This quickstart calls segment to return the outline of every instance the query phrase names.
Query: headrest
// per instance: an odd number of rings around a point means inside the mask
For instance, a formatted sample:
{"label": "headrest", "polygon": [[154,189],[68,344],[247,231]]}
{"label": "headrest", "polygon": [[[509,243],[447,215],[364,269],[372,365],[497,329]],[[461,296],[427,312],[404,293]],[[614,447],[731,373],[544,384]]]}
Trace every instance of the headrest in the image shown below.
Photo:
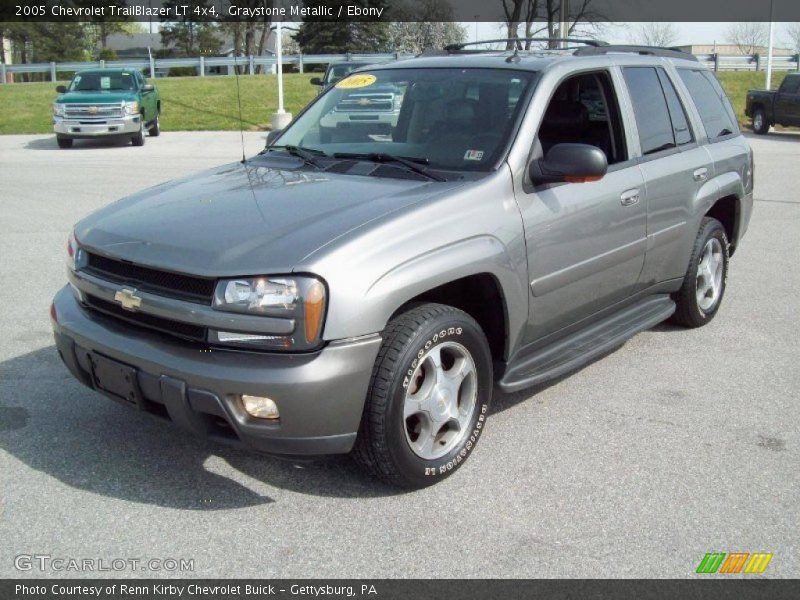
{"label": "headrest", "polygon": [[454,122],[472,122],[476,117],[477,112],[476,107],[476,103],[474,100],[464,99],[458,99],[447,102],[445,117],[447,121]]}

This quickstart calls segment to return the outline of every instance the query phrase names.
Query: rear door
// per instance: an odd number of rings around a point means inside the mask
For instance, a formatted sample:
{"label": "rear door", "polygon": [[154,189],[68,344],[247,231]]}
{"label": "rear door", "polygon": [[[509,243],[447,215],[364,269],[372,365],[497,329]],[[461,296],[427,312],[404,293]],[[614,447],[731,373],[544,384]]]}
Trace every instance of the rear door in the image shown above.
{"label": "rear door", "polygon": [[782,83],[778,91],[774,102],[775,118],[778,123],[784,125],[800,125],[800,75],[788,75]]}
{"label": "rear door", "polygon": [[640,168],[645,182],[647,218],[647,245],[645,263],[639,281],[639,288],[645,288],[672,279],[684,276],[691,244],[686,244],[686,239],[697,232],[691,232],[695,203],[707,182],[713,175],[713,165],[710,155],[698,142],[698,138],[690,123],[686,107],[666,69],[660,66],[631,66],[622,68],[636,121],[640,148]]}

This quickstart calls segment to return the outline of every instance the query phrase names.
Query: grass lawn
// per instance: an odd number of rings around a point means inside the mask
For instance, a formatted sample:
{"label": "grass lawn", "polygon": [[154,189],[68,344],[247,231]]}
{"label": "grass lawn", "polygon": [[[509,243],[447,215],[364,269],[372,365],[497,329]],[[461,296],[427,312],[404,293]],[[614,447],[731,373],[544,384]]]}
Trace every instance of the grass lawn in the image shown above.
{"label": "grass lawn", "polygon": [[[239,126],[235,78],[230,76],[163,78],[155,81],[162,98],[162,113],[161,126],[164,131],[193,130],[236,130]],[[0,86],[0,134],[25,133],[51,133],[51,105],[56,95],[53,83],[25,83]],[[245,130],[268,130],[271,116],[277,108],[277,85],[274,75],[244,76],[240,77],[242,112]],[[740,122],[746,125],[749,121],[744,115],[745,96],[748,89],[763,88],[765,76],[763,72],[720,72],[719,77],[733,103]],[[310,84],[311,74],[286,74],[284,78],[286,110],[295,114],[314,97],[318,88]],[[773,76],[773,89],[777,88],[786,72],[775,72]]]}
{"label": "grass lawn", "polygon": [[[235,130],[239,128],[236,82],[233,76],[163,78],[155,81],[162,100],[161,128],[165,131],[192,130]],[[45,133],[52,132],[51,107],[56,95],[55,84],[47,82],[0,85],[0,134]],[[243,122],[246,130],[268,130],[271,116],[277,109],[277,85],[275,76],[269,75],[243,76],[239,78],[240,84]],[[317,74],[284,74],[285,109],[295,114],[315,97],[318,87],[310,84],[310,79]]]}

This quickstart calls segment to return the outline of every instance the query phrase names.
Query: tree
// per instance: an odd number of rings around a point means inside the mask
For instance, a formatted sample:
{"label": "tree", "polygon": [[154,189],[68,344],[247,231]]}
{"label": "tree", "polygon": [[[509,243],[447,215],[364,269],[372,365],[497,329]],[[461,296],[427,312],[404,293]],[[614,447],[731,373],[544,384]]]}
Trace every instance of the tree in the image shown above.
{"label": "tree", "polygon": [[[160,33],[163,46],[173,46],[181,54],[185,56],[194,56],[200,54],[212,54],[218,52],[222,41],[217,36],[219,29],[214,22],[194,21],[191,13],[184,16],[178,21],[165,22],[161,28]],[[201,10],[212,6],[211,0],[195,0],[193,7]],[[165,0],[164,6],[169,7],[174,14],[176,7],[183,5],[183,0]]]}
{"label": "tree", "polygon": [[[354,52],[369,53],[386,52],[390,50],[391,42],[389,22],[367,21],[353,21],[347,22],[332,20],[303,20],[294,38],[304,53],[317,54]],[[329,6],[335,16],[342,2],[335,0],[311,0],[303,2],[306,6],[313,7]],[[366,8],[386,8],[386,0],[351,0],[348,4]]]}
{"label": "tree", "polygon": [[391,22],[390,27],[392,51],[417,54],[432,49],[440,49],[449,44],[455,44],[464,42],[466,38],[466,29],[458,23],[452,22]]}
{"label": "tree", "polygon": [[765,46],[767,38],[767,30],[765,24],[757,22],[741,22],[731,24],[726,31],[726,37],[728,41],[735,45],[741,54],[746,55],[753,55],[757,53],[759,49]]}
{"label": "tree", "polygon": [[[524,38],[535,37],[541,35],[551,40],[560,37],[561,0],[502,0],[507,30],[507,37],[511,38],[519,36],[519,25],[524,24]],[[569,5],[568,26],[568,36],[594,37],[596,30],[596,23],[605,19],[594,7],[598,3],[594,0],[575,0]],[[506,49],[511,49],[515,46],[520,49],[530,49],[533,43],[507,41]],[[557,47],[557,43],[552,41],[547,46],[553,48]]]}
{"label": "tree", "polygon": [[[271,16],[265,16],[247,19],[235,18],[223,20],[219,29],[230,36],[233,42],[233,50],[235,54],[248,56],[253,55],[263,55],[269,37],[272,20]],[[246,8],[254,11],[258,8],[263,8],[265,13],[269,13],[268,9],[273,6],[273,0],[239,0],[236,5],[240,8]]]}
{"label": "tree", "polygon": [[654,22],[650,23],[643,23],[636,27],[632,37],[634,43],[649,46],[668,47],[673,46],[676,42],[678,34],[674,24],[670,22]]}
{"label": "tree", "polygon": [[800,23],[796,22],[786,23],[785,34],[787,38],[787,43],[795,53],[800,53]]}
{"label": "tree", "polygon": [[[82,61],[92,59],[92,45],[86,30],[86,23],[72,22],[51,23],[47,22],[7,22],[0,24],[3,38],[10,40],[15,63]],[[43,79],[40,75],[23,74],[23,81]]]}

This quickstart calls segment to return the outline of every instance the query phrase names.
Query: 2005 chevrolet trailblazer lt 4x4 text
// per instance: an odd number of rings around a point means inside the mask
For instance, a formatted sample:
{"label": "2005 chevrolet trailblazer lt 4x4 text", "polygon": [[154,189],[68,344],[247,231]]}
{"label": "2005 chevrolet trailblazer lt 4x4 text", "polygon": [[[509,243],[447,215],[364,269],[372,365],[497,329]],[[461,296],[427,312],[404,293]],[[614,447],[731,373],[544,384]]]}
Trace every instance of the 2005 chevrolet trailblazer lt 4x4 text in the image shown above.
{"label": "2005 chevrolet trailblazer lt 4x4 text", "polygon": [[[458,45],[439,53],[356,71],[320,95],[284,131],[271,133],[265,150],[253,158],[148,189],[103,208],[78,223],[69,242],[69,284],[55,296],[52,317],[58,351],[71,372],[89,387],[202,435],[270,453],[290,456],[348,453],[383,480],[410,488],[426,486],[455,472],[476,446],[486,424],[493,387],[512,392],[557,377],[622,344],[627,338],[666,319],[692,328],[707,324],[717,314],[724,294],[728,263],[747,228],[752,209],[753,155],[713,74],[688,55],[676,51],[572,40],[573,48],[551,51],[477,51]],[[390,131],[372,121],[340,121],[320,139],[321,122],[348,97],[378,86],[395,88],[403,100]]]}

